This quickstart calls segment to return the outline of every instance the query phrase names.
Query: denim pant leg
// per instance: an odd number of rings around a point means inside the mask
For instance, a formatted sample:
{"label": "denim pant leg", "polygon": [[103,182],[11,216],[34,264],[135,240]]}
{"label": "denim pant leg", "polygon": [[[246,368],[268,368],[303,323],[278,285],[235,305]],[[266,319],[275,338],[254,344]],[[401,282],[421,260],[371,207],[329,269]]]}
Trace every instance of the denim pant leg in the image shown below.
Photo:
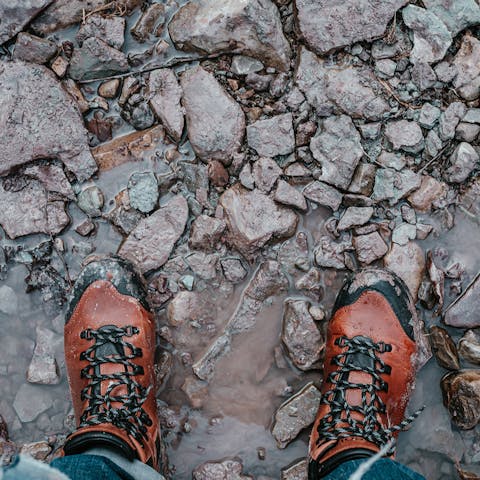
{"label": "denim pant leg", "polygon": [[[397,462],[390,459],[382,458],[373,464],[371,468],[366,472],[362,478],[364,480],[426,480],[423,476],[411,470],[407,467]],[[331,473],[324,478],[324,480],[347,480],[365,460],[361,459],[359,460],[352,460],[344,463],[338,467]]]}

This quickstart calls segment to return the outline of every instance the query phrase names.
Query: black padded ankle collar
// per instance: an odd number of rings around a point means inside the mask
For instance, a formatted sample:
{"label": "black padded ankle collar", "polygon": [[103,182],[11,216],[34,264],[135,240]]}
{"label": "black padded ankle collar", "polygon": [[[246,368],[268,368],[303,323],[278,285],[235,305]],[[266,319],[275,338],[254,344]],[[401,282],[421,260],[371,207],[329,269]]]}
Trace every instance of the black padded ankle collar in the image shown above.
{"label": "black padded ankle collar", "polygon": [[333,471],[342,464],[348,461],[364,458],[368,458],[374,455],[376,453],[370,450],[357,448],[359,449],[355,449],[347,450],[336,455],[324,462],[320,460],[310,460],[308,468],[308,480],[320,480]]}
{"label": "black padded ankle collar", "polygon": [[121,454],[131,461],[137,458],[135,451],[124,441],[114,435],[104,432],[87,432],[69,439],[68,439],[63,449],[65,456],[76,455],[84,452],[89,449],[99,447],[108,447],[121,452]]}

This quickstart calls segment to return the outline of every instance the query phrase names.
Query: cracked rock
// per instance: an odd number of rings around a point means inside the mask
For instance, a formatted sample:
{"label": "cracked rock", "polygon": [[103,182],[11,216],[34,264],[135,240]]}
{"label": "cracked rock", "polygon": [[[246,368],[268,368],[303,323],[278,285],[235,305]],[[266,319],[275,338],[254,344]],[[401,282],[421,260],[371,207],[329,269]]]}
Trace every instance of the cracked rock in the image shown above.
{"label": "cracked rock", "polygon": [[359,262],[365,265],[367,265],[383,257],[388,252],[388,248],[385,242],[378,232],[372,232],[372,233],[353,237],[353,245],[356,251]]}
{"label": "cracked rock", "polygon": [[219,241],[226,227],[226,224],[224,220],[204,215],[199,215],[192,224],[189,242],[190,247],[196,249],[213,250]]}
{"label": "cracked rock", "polygon": [[338,224],[337,229],[338,231],[347,230],[353,227],[361,226],[369,222],[369,221],[373,215],[374,211],[373,207],[356,207],[352,206],[347,209],[341,218]]}
{"label": "cracked rock", "polygon": [[16,62],[0,63],[0,129],[3,133],[0,137],[0,176],[8,173],[17,167],[33,160],[47,158],[58,158],[80,180],[86,180],[98,169],[89,149],[87,133],[84,127],[82,119],[72,98],[65,93],[53,73],[41,66]]}
{"label": "cracked rock", "polygon": [[328,0],[295,0],[297,17],[300,33],[308,45],[320,55],[326,54],[334,49],[345,47],[357,42],[374,40],[384,34],[388,24],[398,10],[407,3],[407,0],[346,0],[339,2],[332,2]]}
{"label": "cracked rock", "polygon": [[338,210],[342,202],[343,196],[340,192],[333,187],[325,183],[318,181],[314,181],[306,186],[303,192],[304,196],[309,200],[320,205],[330,207],[334,212]]}
{"label": "cracked rock", "polygon": [[53,42],[47,39],[40,38],[25,32],[22,32],[18,34],[13,55],[13,60],[21,60],[30,63],[45,64],[57,53],[57,45]]}
{"label": "cracked rock", "polygon": [[351,243],[345,241],[339,242],[333,241],[329,236],[322,236],[315,248],[314,254],[315,256],[315,262],[317,266],[326,268],[343,269],[345,268],[346,253],[345,252],[352,249]]}
{"label": "cracked rock", "polygon": [[304,300],[287,299],[284,305],[284,309],[282,333],[282,340],[287,350],[287,352],[294,365],[301,370],[308,370],[318,368],[322,355],[325,344],[321,334],[309,311],[310,303]]}
{"label": "cracked rock", "polygon": [[419,125],[415,122],[404,120],[389,122],[385,130],[385,135],[392,145],[395,150],[402,150],[408,153],[419,153],[424,147],[424,139],[422,131]]}
{"label": "cracked rock", "polygon": [[308,101],[315,109],[319,116],[328,116],[334,111],[346,114],[353,118],[363,118],[369,120],[380,120],[384,114],[390,110],[388,103],[381,97],[382,89],[370,68],[339,65],[334,69],[325,60],[318,57],[307,49],[302,47],[299,54],[299,61],[296,73],[296,82],[299,88],[305,95]]}
{"label": "cracked rock", "polygon": [[173,71],[169,69],[157,69],[150,73],[149,82],[150,106],[157,117],[159,118],[169,134],[175,141],[179,141],[182,135],[184,124],[184,114],[181,105],[182,90]]}
{"label": "cracked rock", "polygon": [[376,174],[375,183],[372,198],[377,201],[388,200],[391,205],[395,205],[400,200],[419,188],[421,183],[421,176],[410,170],[404,170],[400,172],[387,168],[378,168]]}
{"label": "cracked rock", "polygon": [[446,53],[452,42],[452,36],[443,22],[430,10],[426,10],[415,5],[409,5],[402,10],[402,15],[405,23],[414,33],[414,47],[410,55],[411,63],[434,63],[442,60]]}
{"label": "cracked rock", "polygon": [[81,47],[74,49],[69,68],[70,76],[75,80],[89,80],[127,72],[129,68],[126,55],[123,53],[111,47],[105,42],[95,37],[91,37],[84,41]]}
{"label": "cracked rock", "polygon": [[21,2],[12,2],[5,0],[0,1],[0,16],[1,20],[0,27],[0,45],[12,38],[19,32],[40,12],[54,0],[24,0]]}
{"label": "cracked rock", "polygon": [[197,52],[204,54],[239,53],[256,58],[266,65],[285,71],[289,69],[290,63],[290,46],[283,33],[279,12],[277,8],[271,0],[252,0],[247,2],[235,0],[225,0],[220,3],[216,0],[198,0],[189,2],[176,13],[169,24],[169,33],[178,49]]}
{"label": "cracked rock", "polygon": [[393,243],[390,250],[384,258],[384,266],[398,275],[408,286],[414,300],[417,300],[419,288],[425,273],[425,256],[423,250],[417,243],[411,241],[404,245],[400,245]]}
{"label": "cracked rock", "polygon": [[465,181],[475,168],[477,168],[480,157],[476,150],[468,143],[462,141],[457,147],[450,158],[450,167],[445,172],[444,176],[446,180],[452,183],[461,183]]}
{"label": "cracked rock", "polygon": [[245,118],[242,110],[232,97],[225,92],[223,88],[213,75],[200,67],[195,67],[184,72],[181,78],[181,83],[183,90],[183,103],[186,113],[189,139],[197,155],[204,161],[214,159],[225,162],[238,151],[243,139],[245,131]]}
{"label": "cracked rock", "polygon": [[314,157],[320,164],[322,169],[322,173],[318,180],[320,180],[333,185],[338,188],[345,189],[349,186],[358,163],[363,155],[363,149],[361,143],[360,135],[353,124],[352,120],[346,115],[327,118],[323,123],[323,128],[318,130],[316,134],[312,139],[310,143],[310,148]]}
{"label": "cracked rock", "polygon": [[451,372],[444,376],[441,381],[441,385],[443,396],[443,403],[448,410],[454,423],[461,429],[470,429],[475,427],[480,420],[480,372],[477,370],[465,369],[457,372]]}
{"label": "cracked rock", "polygon": [[231,243],[242,253],[249,255],[265,245],[270,239],[287,238],[293,235],[297,226],[298,218],[293,211],[285,207],[277,205],[270,197],[257,190],[249,191],[237,185],[224,192],[220,199],[220,203],[225,211],[225,215]]}
{"label": "cracked rock", "polygon": [[477,276],[474,280],[454,302],[447,307],[444,316],[444,320],[445,324],[451,326],[459,328],[476,328],[480,326],[480,319],[477,313],[478,311],[478,301],[480,297],[480,276]]}
{"label": "cracked rock", "polygon": [[247,135],[248,145],[256,151],[259,155],[267,157],[274,157],[278,155],[288,155],[295,149],[295,139],[293,127],[292,113],[287,113],[263,120],[259,120],[247,127]]}
{"label": "cracked rock", "polygon": [[170,200],[167,204],[163,206],[148,217],[140,221],[121,246],[119,250],[119,255],[137,264],[143,273],[159,268],[167,261],[176,242],[182,234],[185,228],[188,217],[188,207],[187,202],[182,195],[177,195]]}
{"label": "cracked rock", "polygon": [[285,448],[291,441],[295,439],[302,430],[310,425],[314,422],[320,402],[321,394],[317,387],[312,383],[307,383],[302,389],[280,406],[275,415],[274,424],[272,429],[272,433],[277,443],[278,448]]}
{"label": "cracked rock", "polygon": [[195,468],[192,473],[193,480],[211,480],[215,479],[222,480],[253,480],[253,478],[243,474],[243,466],[240,460],[236,458],[231,459],[226,459],[219,461],[212,461],[206,462]]}
{"label": "cracked rock", "polygon": [[80,44],[87,39],[91,37],[95,37],[106,43],[110,46],[118,50],[122,49],[124,42],[125,19],[118,16],[104,17],[98,13],[87,17],[85,21],[81,24],[80,28],[76,36],[76,39]]}

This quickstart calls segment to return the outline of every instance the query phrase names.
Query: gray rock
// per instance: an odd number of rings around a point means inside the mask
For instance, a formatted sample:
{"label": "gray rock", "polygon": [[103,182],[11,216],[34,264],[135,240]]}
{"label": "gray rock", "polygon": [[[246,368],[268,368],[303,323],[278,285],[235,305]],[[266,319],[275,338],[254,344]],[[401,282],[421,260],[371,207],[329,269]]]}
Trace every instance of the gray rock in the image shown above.
{"label": "gray rock", "polygon": [[446,309],[444,315],[444,320],[445,324],[451,326],[459,328],[476,328],[480,326],[480,319],[477,314],[477,310],[480,290],[480,276],[476,276],[474,280],[468,286],[461,295],[456,298]]}
{"label": "gray rock", "polygon": [[392,143],[394,150],[402,150],[409,153],[419,153],[425,146],[422,130],[416,122],[404,120],[400,120],[398,121],[392,121],[387,124],[385,131],[385,137]]}
{"label": "gray rock", "polygon": [[2,19],[0,27],[0,45],[12,38],[19,32],[40,12],[54,0],[25,0],[21,2],[10,2],[6,0],[2,0],[0,3],[0,18]]}
{"label": "gray rock", "polygon": [[233,55],[230,71],[237,75],[247,75],[250,73],[255,73],[263,70],[264,66],[261,61],[257,60],[257,59],[242,55]]}
{"label": "gray rock", "polygon": [[12,288],[7,285],[2,285],[0,288],[0,313],[7,315],[16,315],[18,312],[18,298],[15,292]]}
{"label": "gray rock", "polygon": [[372,233],[353,237],[353,245],[356,251],[358,260],[362,264],[367,265],[381,258],[387,253],[388,249],[387,245],[378,232],[372,232]]}
{"label": "gray rock", "polygon": [[167,69],[158,69],[150,73],[149,80],[149,85],[150,105],[155,114],[159,118],[169,134],[175,141],[179,141],[182,135],[184,124],[184,115],[181,103],[182,91],[173,70]]}
{"label": "gray rock", "polygon": [[110,222],[118,228],[123,235],[129,235],[143,217],[139,211],[131,207],[127,190],[122,190],[115,198],[115,206],[113,210],[108,213],[107,217]]}
{"label": "gray rock", "polygon": [[175,244],[182,234],[185,228],[188,217],[188,203],[182,195],[177,195],[147,218],[141,220],[119,249],[119,255],[137,264],[142,272],[147,272],[161,267],[168,259]]}
{"label": "gray rock", "polygon": [[462,122],[472,123],[476,124],[480,124],[480,108],[469,108],[466,113],[462,119]]}
{"label": "gray rock", "polygon": [[259,155],[267,157],[274,157],[278,155],[287,155],[293,151],[295,147],[295,140],[293,126],[293,119],[291,113],[287,113],[264,120],[259,120],[247,127],[247,138],[249,147],[253,148]]}
{"label": "gray rock", "polygon": [[456,128],[455,137],[458,140],[470,143],[474,142],[480,132],[480,125],[469,123],[464,122],[460,122]]}
{"label": "gray rock", "polygon": [[76,39],[79,44],[91,37],[95,37],[101,40],[110,46],[118,50],[122,49],[124,42],[125,19],[118,16],[105,17],[99,14],[95,14],[87,17],[85,21],[81,25],[76,35]]}
{"label": "gray rock", "polygon": [[373,164],[367,163],[360,163],[357,167],[351,182],[348,188],[348,192],[361,195],[370,196],[373,190],[375,178],[375,175],[377,167]]}
{"label": "gray rock", "polygon": [[275,415],[272,433],[277,443],[278,448],[285,448],[291,441],[295,439],[302,430],[310,425],[314,422],[320,403],[321,393],[313,383],[307,383],[302,389],[280,406]]}
{"label": "gray rock", "polygon": [[452,183],[463,183],[478,165],[480,157],[476,150],[468,143],[462,142],[457,147],[450,158],[450,167],[445,172],[444,176],[446,180]]}
{"label": "gray rock", "polygon": [[411,77],[413,82],[418,88],[420,92],[424,91],[435,86],[437,82],[437,77],[435,72],[429,64],[421,62],[417,62],[411,69]]}
{"label": "gray rock", "polygon": [[308,101],[316,110],[319,116],[328,116],[334,111],[347,114],[353,118],[364,118],[368,120],[380,120],[384,114],[390,110],[388,103],[378,94],[383,90],[370,69],[366,67],[357,67],[345,65],[339,65],[334,67],[302,46],[299,56],[299,61],[296,73],[296,84],[305,95]]}
{"label": "gray rock", "polygon": [[333,187],[329,185],[319,181],[314,181],[307,185],[303,191],[303,195],[309,200],[320,205],[327,206],[331,208],[334,212],[337,211],[341,204],[343,196],[340,192]]}
{"label": "gray rock", "polygon": [[421,247],[416,242],[409,242],[405,245],[392,244],[391,249],[384,258],[384,266],[398,275],[408,286],[414,300],[417,301],[418,293],[425,271],[425,256]]}
{"label": "gray rock", "polygon": [[303,371],[319,368],[319,365],[325,345],[325,341],[320,332],[309,311],[310,303],[304,300],[289,299],[285,301],[284,310],[282,332],[282,340],[284,345],[291,360],[296,367]]}
{"label": "gray rock", "polygon": [[422,127],[430,129],[434,127],[441,114],[441,110],[437,107],[429,103],[424,103],[420,111],[419,122]]}
{"label": "gray rock", "polygon": [[104,204],[104,197],[102,192],[99,188],[95,186],[90,186],[80,192],[77,197],[77,201],[78,207],[88,215],[95,217],[101,215],[101,210]]}
{"label": "gray rock", "polygon": [[161,35],[166,18],[165,17],[165,5],[161,3],[151,3],[144,11],[131,30],[132,35],[138,42],[143,43],[149,39],[151,35],[157,37]]}
{"label": "gray rock", "polygon": [[405,167],[406,163],[406,159],[404,155],[400,153],[395,153],[386,151],[382,151],[382,152],[377,159],[377,163],[386,168],[391,168],[400,171]]}
{"label": "gray rock", "polygon": [[414,240],[416,237],[416,230],[417,232],[416,226],[409,223],[402,223],[395,227],[392,233],[392,242],[401,245],[406,245],[410,240]]}
{"label": "gray rock", "polygon": [[393,60],[389,59],[380,59],[375,62],[375,68],[376,72],[385,78],[389,78],[394,76],[396,70],[397,64]]}
{"label": "gray rock", "polygon": [[246,163],[242,169],[239,175],[239,180],[241,184],[241,185],[250,190],[253,190],[255,185],[254,178],[252,172],[251,164],[250,163]]}
{"label": "gray rock", "polygon": [[480,94],[480,41],[475,37],[469,34],[465,34],[463,38],[461,46],[456,55],[453,64],[457,73],[453,85],[463,99],[470,101],[477,99]]}
{"label": "gray rock", "polygon": [[[30,25],[34,33],[44,35],[46,35],[57,30],[62,29],[76,23],[82,22],[86,14],[94,11],[98,9],[105,11],[105,4],[111,5],[110,0],[89,0],[87,4],[82,0],[56,0],[40,14],[36,17]],[[142,3],[141,0],[116,0],[115,8],[128,14]]]}
{"label": "gray rock", "polygon": [[146,99],[141,94],[133,94],[128,100],[121,113],[122,118],[133,126],[137,130],[143,131],[151,127],[155,122],[155,117]]}
{"label": "gray rock", "polygon": [[298,221],[298,217],[292,210],[278,205],[268,196],[257,190],[251,191],[246,190],[236,185],[228,190],[220,197],[220,205],[224,208],[230,242],[241,252],[246,255],[250,255],[262,247],[271,239],[288,238],[294,234]]}
{"label": "gray rock", "polygon": [[374,123],[367,123],[360,125],[357,127],[361,134],[362,138],[369,140],[377,139],[379,137],[381,130],[382,125],[379,121]]}
{"label": "gray rock", "polygon": [[50,330],[38,327],[36,328],[36,342],[33,356],[27,371],[27,380],[29,383],[33,383],[49,385],[58,384],[60,381],[60,376],[58,366],[54,354],[54,348],[57,341],[57,335]]}
{"label": "gray rock", "polygon": [[420,187],[421,181],[421,176],[410,170],[405,170],[398,172],[395,170],[387,168],[378,168],[376,174],[374,190],[372,197],[374,200],[379,201],[388,200],[391,205],[395,205],[399,200],[407,196]]}
{"label": "gray rock", "polygon": [[241,282],[246,276],[248,272],[244,267],[240,259],[236,258],[225,258],[220,260],[220,264],[224,275],[227,280],[235,284]]}
{"label": "gray rock", "polygon": [[345,252],[352,249],[351,243],[345,241],[339,242],[333,241],[329,236],[322,236],[315,248],[314,254],[315,256],[315,262],[317,266],[326,268],[343,269],[345,268]]}
{"label": "gray rock", "polygon": [[461,102],[452,102],[447,108],[440,117],[439,126],[439,135],[441,140],[445,142],[454,138],[456,128],[461,119],[465,116],[466,112],[466,106]]}
{"label": "gray rock", "polygon": [[461,31],[470,26],[477,25],[480,21],[480,9],[475,0],[425,0],[424,3],[425,7],[443,21],[451,33],[453,38]]}
{"label": "gray rock", "polygon": [[266,65],[285,71],[290,68],[290,46],[283,33],[279,12],[271,0],[255,0],[240,3],[236,0],[225,0],[220,4],[215,0],[198,0],[189,2],[177,12],[170,22],[169,27],[169,33],[177,48],[184,50],[211,54],[230,53],[241,53],[258,59]]}
{"label": "gray rock", "polygon": [[410,55],[410,59],[412,63],[435,63],[443,59],[452,42],[452,35],[442,20],[430,10],[426,10],[415,5],[409,5],[402,10],[402,15],[405,23],[414,33],[414,47]]}
{"label": "gray rock", "polygon": [[76,175],[79,180],[86,180],[98,169],[90,152],[87,135],[82,119],[72,98],[67,95],[52,73],[44,67],[16,62],[0,63],[0,129],[3,133],[0,137],[0,175],[3,175],[24,164],[40,158],[56,158],[62,161],[69,170]]}
{"label": "gray rock", "polygon": [[441,385],[443,396],[443,401],[449,412],[452,420],[460,429],[472,429],[480,422],[480,372],[477,370],[465,369],[457,372],[451,372],[444,376],[441,381]]}
{"label": "gray rock", "polygon": [[320,164],[322,169],[322,173],[318,180],[320,180],[333,185],[344,190],[349,186],[358,163],[363,155],[363,150],[358,132],[355,128],[351,119],[345,115],[327,118],[323,123],[323,128],[318,130],[316,134],[312,139],[310,143],[310,148],[314,157]]}
{"label": "gray rock", "polygon": [[216,461],[212,461],[206,462],[195,468],[192,473],[193,480],[210,480],[214,479],[223,480],[252,480],[254,478],[243,474],[243,464],[236,458],[231,459],[227,459]]}
{"label": "gray rock", "polygon": [[129,68],[126,55],[123,53],[111,47],[105,42],[95,37],[90,37],[84,41],[80,48],[75,48],[71,59],[69,71],[71,78],[78,80],[88,80],[100,78],[127,72]]}
{"label": "gray rock", "polygon": [[57,45],[52,41],[35,36],[25,32],[22,32],[18,34],[13,54],[13,60],[21,60],[30,63],[45,64],[57,53]]}
{"label": "gray rock", "polygon": [[196,218],[192,224],[189,242],[190,247],[195,249],[210,250],[214,249],[219,241],[226,227],[226,224],[224,220],[205,215],[201,215]]}
{"label": "gray rock", "polygon": [[138,173],[138,172],[131,175],[127,186],[129,194],[130,204],[132,207],[144,213],[149,213],[154,210],[157,204],[159,196],[158,185],[155,175],[151,172]]}
{"label": "gray rock", "polygon": [[196,252],[184,257],[187,264],[196,276],[204,280],[212,280],[216,277],[216,273],[218,261],[218,255],[214,254],[207,254],[203,252]]}
{"label": "gray rock", "polygon": [[352,206],[347,209],[340,219],[337,228],[338,231],[347,230],[356,226],[361,226],[369,222],[374,212],[373,207],[356,207]]}
{"label": "gray rock", "polygon": [[286,272],[293,276],[300,270],[305,272],[309,270],[310,266],[310,254],[307,236],[304,232],[300,231],[292,238],[284,242],[281,246],[278,253],[278,260],[282,265]]}
{"label": "gray rock", "polygon": [[383,35],[389,22],[394,16],[397,10],[406,4],[408,0],[387,0],[383,1],[359,0],[349,0],[333,3],[326,0],[296,0],[297,21],[301,35],[311,49],[322,55],[327,53],[334,49],[341,48],[362,41],[370,41]]}
{"label": "gray rock", "polygon": [[195,67],[184,72],[181,78],[181,83],[183,90],[183,104],[185,108],[189,139],[197,155],[204,160],[216,159],[225,162],[238,151],[243,139],[245,131],[245,118],[242,110],[232,97],[226,93],[214,76],[200,67]]}
{"label": "gray rock", "polygon": [[[47,192],[39,181],[31,179],[20,180],[22,177],[10,177],[0,182],[0,224],[4,229],[9,237],[13,239],[25,235],[35,233],[58,234],[70,223],[70,219],[65,210],[65,202],[60,200],[49,201]],[[15,184],[19,179],[20,186]]]}
{"label": "gray rock", "polygon": [[428,132],[425,142],[425,150],[424,152],[427,157],[432,158],[436,157],[439,153],[443,146],[443,143],[436,131],[432,130]]}
{"label": "gray rock", "polygon": [[274,196],[274,200],[281,204],[293,207],[303,212],[307,210],[307,203],[305,198],[303,194],[294,187],[287,182],[280,179],[278,182],[276,190]]}
{"label": "gray rock", "polygon": [[257,188],[264,193],[269,193],[272,189],[279,177],[282,173],[282,170],[276,162],[270,158],[265,157],[261,157],[254,163],[253,168],[253,175],[256,188]]}
{"label": "gray rock", "polygon": [[52,407],[54,399],[49,390],[41,389],[37,386],[26,384],[22,384],[19,389],[16,395],[13,403],[13,407],[21,422],[27,423],[33,421],[42,413]]}

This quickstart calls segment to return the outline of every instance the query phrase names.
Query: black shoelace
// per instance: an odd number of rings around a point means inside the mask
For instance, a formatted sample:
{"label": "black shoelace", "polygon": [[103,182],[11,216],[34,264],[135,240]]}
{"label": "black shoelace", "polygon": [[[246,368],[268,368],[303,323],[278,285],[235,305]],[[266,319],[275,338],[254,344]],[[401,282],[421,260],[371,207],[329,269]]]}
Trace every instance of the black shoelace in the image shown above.
{"label": "black shoelace", "polygon": [[[141,443],[146,437],[147,427],[152,425],[152,421],[142,407],[152,387],[145,388],[135,380],[135,376],[144,374],[143,367],[136,365],[133,360],[142,356],[142,350],[125,341],[125,337],[131,337],[139,332],[137,327],[128,326],[123,328],[110,325],[97,330],[88,329],[81,332],[81,338],[85,339],[94,340],[94,344],[81,354],[80,359],[88,361],[90,365],[81,370],[81,377],[89,380],[88,385],[82,390],[81,395],[82,400],[88,400],[88,405],[80,418],[80,427],[110,423],[125,431]],[[119,371],[111,374],[101,373],[101,365],[113,363],[119,365]],[[127,393],[123,395],[113,395],[114,390],[125,385]],[[109,385],[105,392],[101,392],[102,383],[108,381]],[[121,405],[116,408],[114,404]]]}
{"label": "black shoelace", "polygon": [[[380,376],[390,374],[391,368],[377,354],[391,351],[391,345],[382,342],[376,343],[368,337],[357,336],[352,339],[343,336],[336,339],[335,343],[346,350],[334,357],[331,362],[339,368],[329,375],[327,381],[332,384],[332,388],[323,395],[321,403],[330,406],[330,412],[322,418],[318,426],[319,442],[337,440],[354,436],[362,438],[381,447],[391,441],[395,432],[403,430],[414,421],[422,411],[423,407],[403,420],[399,425],[388,427],[381,424],[378,415],[386,412],[386,406],[379,395],[380,391],[387,391],[388,383]],[[350,372],[363,372],[371,375],[372,383],[353,383],[348,380]],[[347,391],[354,389],[361,390],[361,405],[350,405],[346,399]],[[355,412],[361,420],[356,419],[351,415]],[[388,454],[393,453],[393,446]]]}

